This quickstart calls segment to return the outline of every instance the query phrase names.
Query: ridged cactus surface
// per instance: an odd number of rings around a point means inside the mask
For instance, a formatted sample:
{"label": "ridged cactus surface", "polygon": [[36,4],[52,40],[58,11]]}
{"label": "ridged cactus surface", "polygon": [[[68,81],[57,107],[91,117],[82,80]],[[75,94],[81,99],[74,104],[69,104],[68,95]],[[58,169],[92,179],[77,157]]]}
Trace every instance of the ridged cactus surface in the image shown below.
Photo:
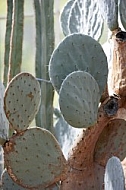
{"label": "ridged cactus surface", "polygon": [[126,28],[126,1],[124,0],[120,0],[119,3],[119,7],[120,19],[122,24],[125,30]]}
{"label": "ridged cactus surface", "polygon": [[[64,8],[61,13],[61,17],[60,22],[61,20],[61,26],[64,34],[67,35],[74,33],[82,33],[90,36],[97,40],[100,38],[102,32],[103,26],[103,19],[99,11],[99,7],[96,0],[75,0],[71,0],[69,1],[68,1],[64,7]],[[93,11],[93,15],[92,13]]]}
{"label": "ridged cactus surface", "polygon": [[67,75],[74,71],[79,71],[77,70],[89,72],[95,79],[97,82],[99,86],[100,92],[101,95],[105,87],[107,80],[108,69],[107,60],[106,56],[100,44],[92,38],[89,36],[81,34],[73,34],[68,36],[58,45],[58,46],[54,51],[51,57],[49,68],[50,78],[52,83],[58,92],[63,81]]}
{"label": "ridged cactus surface", "polygon": [[37,189],[37,188],[44,189],[45,187],[57,182],[61,179],[63,179],[66,174],[67,164],[66,166],[66,161],[63,155],[59,145],[54,136],[48,131],[44,129],[36,127],[37,128],[31,128],[24,131],[12,137],[8,143],[4,146],[5,162],[9,175],[11,176],[13,180],[24,187],[30,188]]}
{"label": "ridged cactus surface", "polygon": [[38,111],[40,103],[40,95],[41,97],[40,91],[40,87],[38,82],[30,73],[26,73],[24,72],[17,75],[11,80],[6,89],[4,99],[4,109],[7,117],[14,130],[18,131],[25,130],[29,125],[31,123],[35,116]]}
{"label": "ridged cactus surface", "polygon": [[7,119],[3,108],[4,106],[4,93],[5,89],[3,84],[0,82],[0,144],[3,145],[3,143],[7,140],[9,132],[9,124]]}
{"label": "ridged cactus surface", "polygon": [[112,1],[108,0],[98,0],[97,4],[99,5],[99,10],[101,11],[101,15],[102,15],[105,21],[106,23],[107,21],[108,28],[112,31],[116,29],[118,29],[118,0],[110,0]]}
{"label": "ridged cactus surface", "polygon": [[68,75],[63,82],[59,93],[59,102],[61,111],[65,119],[70,125],[74,127],[81,128],[88,127],[94,124],[97,120],[98,105],[100,100],[100,96],[99,89],[98,85],[94,78],[88,73],[83,71],[75,71]]}
{"label": "ridged cactus surface", "polygon": [[120,161],[117,157],[114,156],[108,160],[105,171],[104,182],[105,186],[105,190],[125,190],[125,181],[123,169]]}
{"label": "ridged cactus surface", "polygon": [[68,33],[70,32],[69,29],[69,24],[68,20],[71,9],[73,4],[75,0],[70,0],[67,2],[66,3],[63,8],[60,16],[60,21],[62,30],[65,36],[70,34]]}

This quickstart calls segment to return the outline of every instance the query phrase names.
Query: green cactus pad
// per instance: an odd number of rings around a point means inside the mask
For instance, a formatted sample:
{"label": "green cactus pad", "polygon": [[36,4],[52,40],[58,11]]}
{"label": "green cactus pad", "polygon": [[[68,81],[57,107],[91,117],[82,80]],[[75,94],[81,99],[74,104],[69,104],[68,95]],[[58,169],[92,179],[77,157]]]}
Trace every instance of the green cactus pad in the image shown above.
{"label": "green cactus pad", "polygon": [[66,3],[62,11],[61,12],[60,18],[61,26],[61,27],[63,31],[64,35],[69,35],[69,25],[68,20],[71,8],[75,0],[70,0],[67,2]]}
{"label": "green cactus pad", "polygon": [[10,82],[5,92],[4,101],[4,109],[7,117],[14,130],[19,131],[25,130],[29,125],[31,123],[35,116],[38,111],[40,103],[40,87],[38,81],[29,73],[21,73],[17,75],[10,81]]}
{"label": "green cactus pad", "polygon": [[75,0],[73,3],[69,12],[68,25],[69,30],[69,34],[72,33],[82,33],[88,35],[92,37],[96,40],[98,40],[100,37],[102,33],[103,25],[103,19],[101,14],[99,11],[99,7],[97,1],[93,0]]}
{"label": "green cactus pad", "polygon": [[52,184],[57,182],[65,176],[67,167],[66,162],[59,145],[54,136],[48,131],[44,129],[36,127],[37,128],[31,128],[12,137],[9,142],[5,144],[4,148],[5,160],[6,167],[9,174],[15,182],[24,187],[36,189],[38,188],[42,189]]}
{"label": "green cactus pad", "polygon": [[104,182],[105,190],[125,190],[125,182],[124,173],[121,162],[120,161],[117,157],[114,156],[108,160],[105,171]]}
{"label": "green cactus pad", "polygon": [[118,29],[118,0],[110,0],[112,1],[108,0],[98,0],[97,3],[99,5],[99,9],[101,12],[101,14],[106,22],[107,22],[108,28],[112,31],[116,29]]}
{"label": "green cactus pad", "polygon": [[88,72],[94,77],[97,82],[99,86],[100,92],[101,95],[103,91],[107,82],[108,67],[107,60],[106,56],[100,44],[92,38],[86,35],[80,34],[73,34],[68,36],[59,44],[59,45],[54,51],[51,57],[49,65],[49,72],[51,81],[53,85],[56,89],[59,92],[61,84],[68,74],[69,74],[74,71],[78,71],[79,70]]}
{"label": "green cactus pad", "polygon": [[20,186],[12,180],[12,179],[9,175],[6,169],[5,169],[2,176],[2,189],[5,190],[26,190],[26,189]]}
{"label": "green cactus pad", "polygon": [[88,127],[94,124],[97,120],[98,105],[100,100],[99,88],[97,83],[93,77],[90,74],[83,71],[75,71],[67,76],[65,80],[63,81],[59,94],[59,100],[60,108],[65,120],[72,126],[74,127],[81,128]]}
{"label": "green cactus pad", "polygon": [[95,147],[95,151],[94,156],[95,161],[102,165],[105,165],[108,159],[113,155],[117,156],[118,157],[122,160],[125,158],[126,152],[126,146],[125,148],[126,140],[126,121],[122,119],[114,119],[108,123],[100,135]]}
{"label": "green cactus pad", "polygon": [[3,145],[6,140],[7,140],[9,131],[9,123],[7,119],[3,108],[4,106],[4,93],[5,89],[3,84],[0,82],[0,144]]}
{"label": "green cactus pad", "polygon": [[126,1],[124,0],[120,0],[119,3],[119,7],[120,19],[125,30],[126,30]]}

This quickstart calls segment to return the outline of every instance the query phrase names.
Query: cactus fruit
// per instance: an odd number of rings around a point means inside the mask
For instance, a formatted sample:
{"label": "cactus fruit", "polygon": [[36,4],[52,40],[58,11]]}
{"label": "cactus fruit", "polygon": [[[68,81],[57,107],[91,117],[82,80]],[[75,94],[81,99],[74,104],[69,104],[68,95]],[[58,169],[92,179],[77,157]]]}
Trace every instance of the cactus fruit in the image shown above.
{"label": "cactus fruit", "polygon": [[126,121],[122,119],[112,119],[103,130],[101,134],[100,135],[95,148],[95,152],[94,157],[95,161],[104,166],[109,158],[113,155],[117,156],[118,158],[122,160],[125,158],[126,152],[125,143],[126,145],[126,132],[125,134],[126,126]]}
{"label": "cactus fruit", "polygon": [[75,71],[68,75],[64,80],[61,86],[61,88],[59,94],[59,103],[61,111],[65,119],[70,125],[74,127],[81,128],[88,127],[94,124],[97,120],[98,105],[100,100],[100,96],[99,89],[98,85],[94,78],[88,73],[83,71]]}
{"label": "cactus fruit", "polygon": [[40,87],[38,81],[29,73],[21,72],[23,73],[21,73],[17,75],[11,80],[6,89],[4,97],[4,107],[5,113],[8,119],[14,130],[19,131],[25,130],[29,125],[31,123],[35,116],[38,111],[40,103]]}
{"label": "cactus fruit", "polygon": [[58,46],[54,51],[52,55],[50,60],[49,67],[50,78],[52,83],[58,92],[59,92],[61,84],[68,74],[69,74],[74,71],[79,71],[77,70],[89,72],[94,78],[97,82],[99,86],[100,91],[100,95],[101,95],[104,89],[107,82],[108,67],[107,60],[106,56],[100,44],[99,43],[89,36],[81,34],[72,34],[68,36],[58,45]]}
{"label": "cactus fruit", "polygon": [[42,189],[46,187],[63,179],[66,177],[67,167],[66,161],[63,155],[59,145],[54,136],[48,131],[44,129],[38,127],[34,128],[26,129],[25,131],[18,133],[14,136],[6,143],[4,147],[5,163],[8,172],[11,177],[15,182],[24,187],[29,188],[37,189],[38,188]]}
{"label": "cactus fruit", "polygon": [[9,124],[4,112],[3,105],[4,107],[4,93],[5,89],[3,84],[0,82],[0,144],[3,145],[6,140],[7,140],[9,131]]}
{"label": "cactus fruit", "polygon": [[101,14],[106,22],[107,22],[108,28],[112,31],[118,29],[118,0],[110,0],[112,1],[108,0],[98,0],[97,4],[99,5],[99,9],[101,12]]}
{"label": "cactus fruit", "polygon": [[108,160],[105,171],[105,175],[104,180],[105,190],[125,190],[125,181],[123,169],[120,161],[119,158],[118,158],[114,156]]}

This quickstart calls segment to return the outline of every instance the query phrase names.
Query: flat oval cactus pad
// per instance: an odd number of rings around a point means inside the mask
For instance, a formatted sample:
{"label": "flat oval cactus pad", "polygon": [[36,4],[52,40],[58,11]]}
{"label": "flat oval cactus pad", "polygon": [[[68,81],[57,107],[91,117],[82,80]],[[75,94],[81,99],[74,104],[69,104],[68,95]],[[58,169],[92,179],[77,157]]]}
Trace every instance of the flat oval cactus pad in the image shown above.
{"label": "flat oval cactus pad", "polygon": [[40,95],[41,97],[40,90],[40,86],[37,80],[29,73],[20,73],[13,78],[8,85],[4,96],[4,109],[7,117],[14,130],[19,131],[25,130],[29,125],[31,123],[35,116],[38,111],[40,103]]}
{"label": "flat oval cactus pad", "polygon": [[98,83],[100,91],[100,94],[102,94],[104,89],[107,82],[108,70],[108,65],[106,56],[100,44],[95,40],[89,36],[78,33],[78,34],[74,33],[66,37],[58,46],[54,51],[51,57],[49,65],[49,72],[51,81],[57,92],[59,92],[61,85],[63,81],[67,76],[69,74],[72,72],[77,71],[84,71],[90,73]]}
{"label": "flat oval cactus pad", "polygon": [[88,73],[83,71],[75,71],[67,76],[63,82],[59,93],[59,100],[60,108],[65,120],[72,126],[74,127],[81,128],[88,127],[94,124],[97,120],[98,105],[100,100],[100,96],[99,89],[98,85],[94,78]]}
{"label": "flat oval cactus pad", "polygon": [[36,189],[38,188],[43,189],[48,186],[56,182],[60,181],[60,179],[64,178],[64,175],[66,175],[66,161],[63,155],[59,145],[54,136],[48,131],[44,129],[37,127],[35,128],[30,128],[23,132],[21,132],[12,137],[9,142],[5,144],[4,150],[5,154],[5,164],[8,172],[12,179],[18,183],[20,185],[27,188]]}

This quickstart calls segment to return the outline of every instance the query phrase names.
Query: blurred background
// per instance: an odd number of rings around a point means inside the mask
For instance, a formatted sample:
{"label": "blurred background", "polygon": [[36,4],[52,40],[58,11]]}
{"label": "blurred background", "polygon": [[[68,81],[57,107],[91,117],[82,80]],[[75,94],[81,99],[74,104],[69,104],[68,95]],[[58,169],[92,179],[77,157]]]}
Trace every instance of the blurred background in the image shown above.
{"label": "blurred background", "polygon": [[[22,67],[22,71],[27,71],[32,73],[33,75],[34,73],[35,54],[35,20],[34,13],[33,0],[25,0],[24,3],[24,15],[25,13],[24,22],[24,27],[23,46],[23,50]],[[6,25],[7,7],[7,1],[5,0],[0,0],[0,80],[2,80],[3,70],[4,59],[4,55],[5,47],[4,48],[5,42],[5,37]],[[54,8],[55,26],[55,47],[60,41],[60,40],[64,37],[60,27],[59,16],[60,16],[60,12],[67,1],[68,0],[54,0]]]}

